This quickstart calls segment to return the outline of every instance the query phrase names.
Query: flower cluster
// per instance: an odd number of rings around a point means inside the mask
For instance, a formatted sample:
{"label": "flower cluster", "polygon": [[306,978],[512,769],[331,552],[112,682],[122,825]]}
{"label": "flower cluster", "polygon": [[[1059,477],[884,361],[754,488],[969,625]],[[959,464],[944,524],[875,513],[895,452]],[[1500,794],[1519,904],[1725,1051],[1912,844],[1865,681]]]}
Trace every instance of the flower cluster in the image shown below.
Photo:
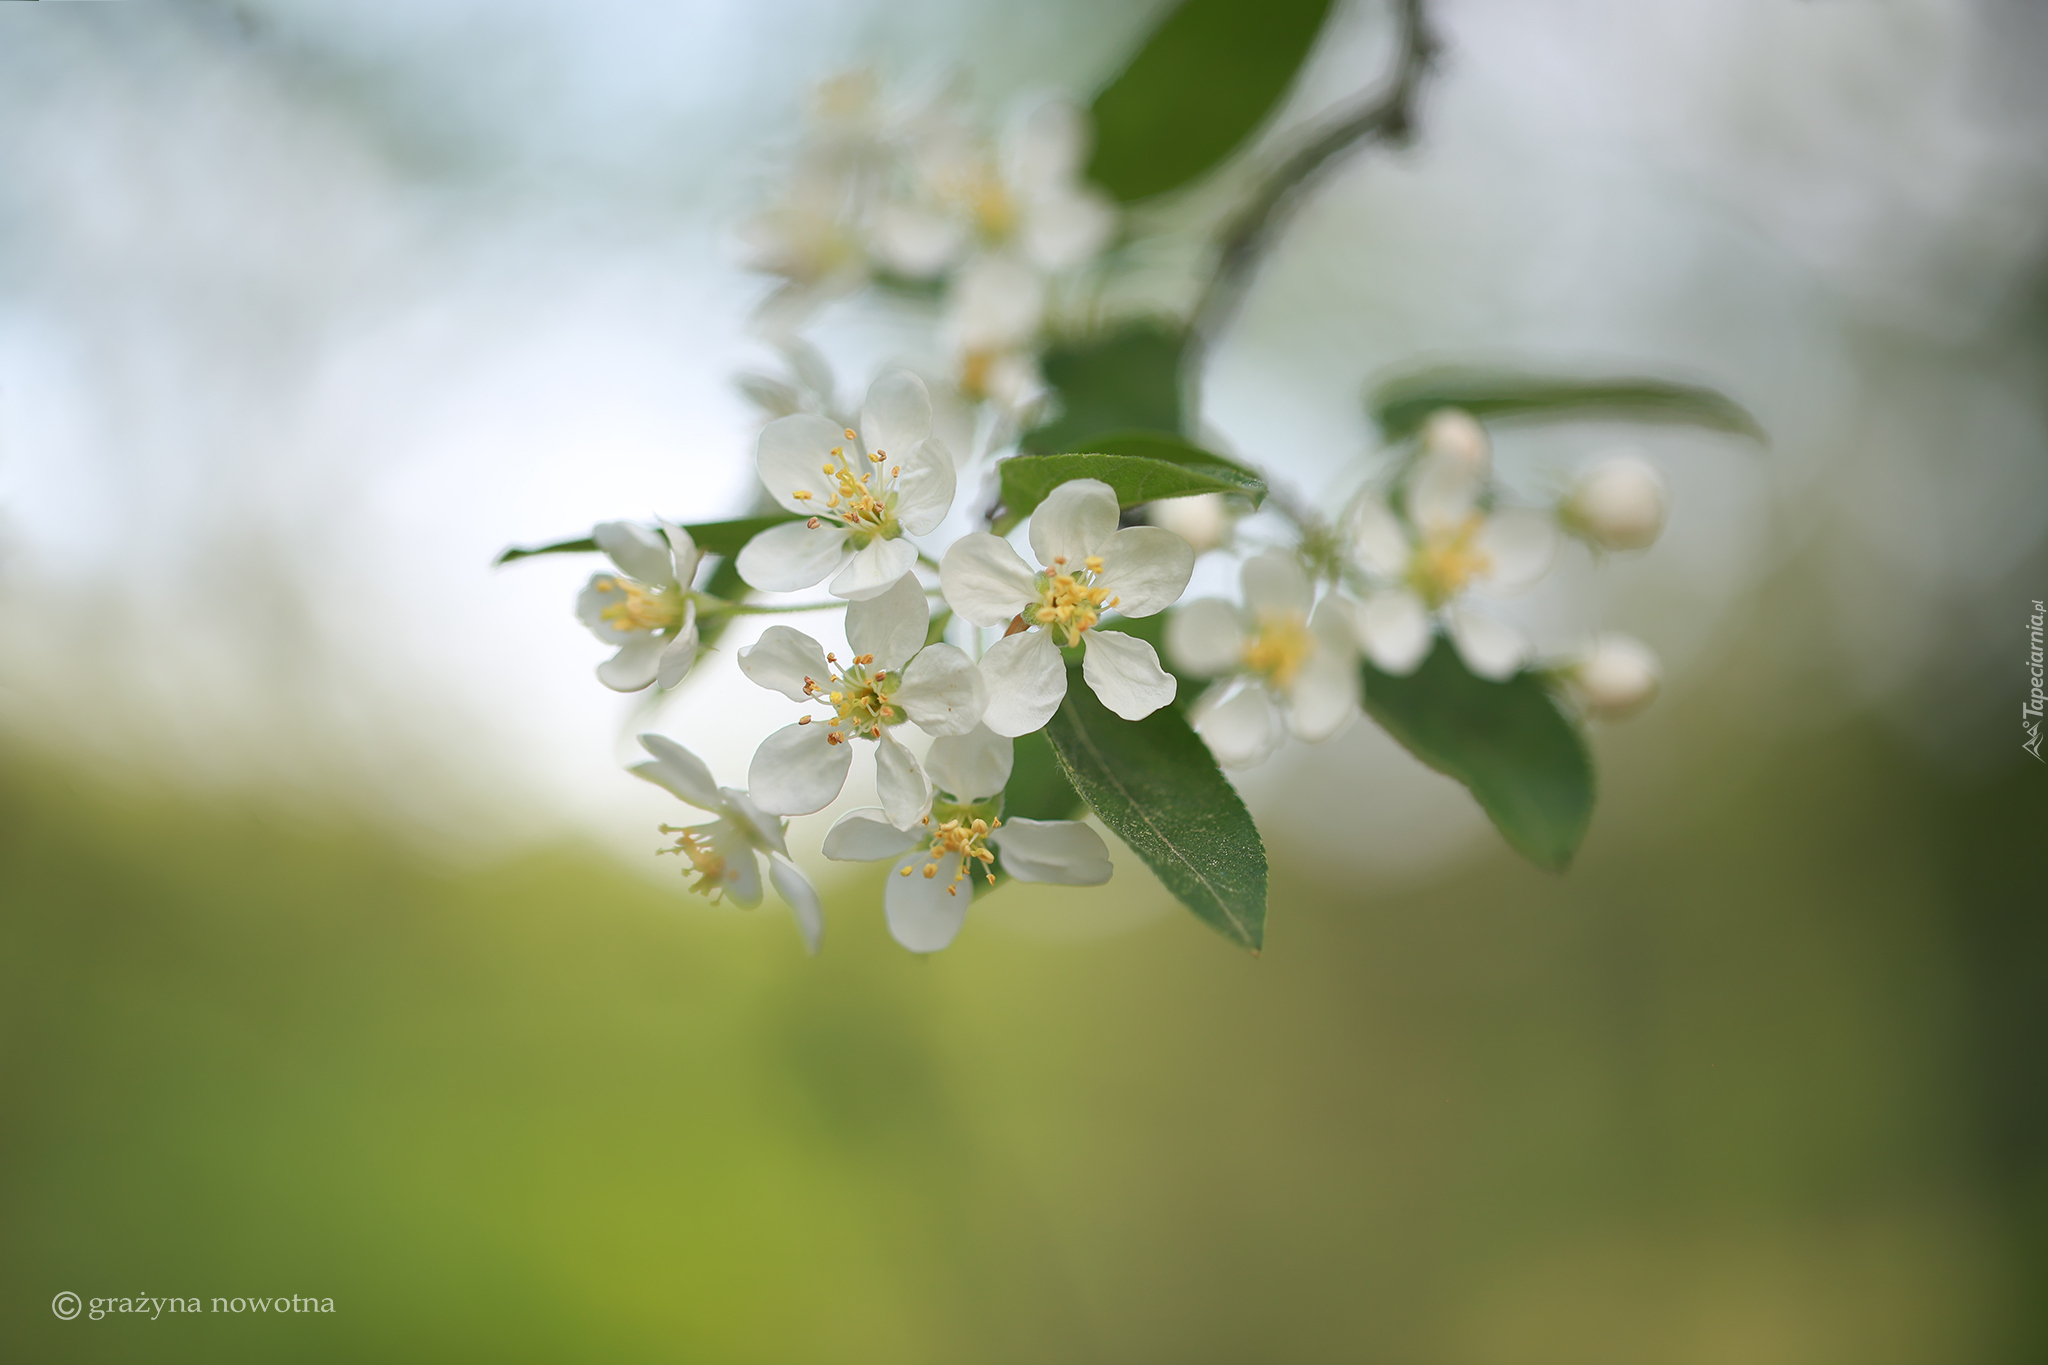
{"label": "flower cluster", "polygon": [[[780,280],[762,318],[796,382],[747,375],[742,385],[769,415],[755,449],[765,517],[694,527],[723,565],[698,586],[706,554],[682,525],[608,522],[557,549],[598,548],[612,563],[581,591],[578,618],[614,651],[596,670],[604,685],[623,692],[678,686],[733,617],[770,612],[834,613],[829,629],[771,624],[735,655],[740,673],[796,709],[754,749],[745,790],[719,786],[695,753],[659,733],[640,736],[651,759],[632,770],[713,818],[663,830],[697,894],[749,907],[763,899],[762,866],[814,952],[824,929],[819,896],[789,855],[789,821],[825,811],[853,781],[856,749],[872,755],[873,802],[839,816],[821,838],[826,860],[881,863],[886,923],[899,944],[924,954],[953,942],[974,899],[1007,880],[1087,887],[1110,879],[1108,848],[1090,824],[1006,810],[1019,739],[1047,727],[1081,686],[1112,716],[1133,723],[1177,705],[1222,767],[1255,766],[1292,738],[1313,743],[1334,738],[1360,714],[1373,679],[1455,667],[1495,682],[1530,673],[1587,716],[1616,719],[1642,709],[1658,690],[1658,662],[1642,644],[1612,633],[1547,657],[1502,607],[1547,574],[1573,539],[1597,557],[1644,549],[1662,532],[1668,499],[1658,472],[1636,455],[1606,459],[1551,500],[1517,499],[1496,474],[1487,430],[1463,410],[1439,409],[1366,487],[1315,504],[1275,497],[1257,520],[1238,524],[1251,503],[1196,480],[1161,486],[1158,461],[1083,454],[1031,505],[1021,535],[991,510],[987,528],[957,532],[961,483],[1010,486],[974,465],[1003,455],[1042,386],[1037,359],[1056,292],[1098,257],[1118,228],[1111,203],[1079,178],[1088,137],[1079,114],[1055,103],[1029,111],[1001,139],[972,135],[951,98],[891,109],[866,76],[830,82],[783,191],[744,231],[751,266]],[[954,367],[946,386],[894,366],[874,380],[857,412],[840,408],[827,364],[793,329],[822,302],[869,284],[923,283],[944,302],[932,332]],[[1238,595],[1181,603],[1200,555],[1237,556]],[[823,600],[761,603],[747,595],[822,590]],[[1178,749],[1222,786],[1183,727]],[[952,418],[964,403],[973,418],[964,442]]]}
{"label": "flower cluster", "polygon": [[953,383],[965,398],[1016,414],[1042,391],[1036,350],[1058,288],[1099,255],[1117,231],[1116,206],[1080,177],[1088,142],[1083,116],[1064,104],[1049,101],[1021,113],[999,139],[972,130],[955,92],[902,107],[888,106],[872,76],[860,72],[825,83],[787,183],[773,204],[744,225],[742,240],[746,264],[783,282],[763,309],[771,330],[798,324],[820,305],[873,282],[937,291],[944,304],[939,331],[950,354]]}

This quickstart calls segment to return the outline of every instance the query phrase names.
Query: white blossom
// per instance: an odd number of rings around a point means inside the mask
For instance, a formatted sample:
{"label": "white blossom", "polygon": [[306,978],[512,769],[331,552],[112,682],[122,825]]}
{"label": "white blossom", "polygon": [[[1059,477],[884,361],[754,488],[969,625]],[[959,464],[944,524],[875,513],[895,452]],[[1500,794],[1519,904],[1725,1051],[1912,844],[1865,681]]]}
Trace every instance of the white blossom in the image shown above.
{"label": "white blossom", "polygon": [[1288,731],[1308,742],[1320,742],[1340,732],[1358,713],[1360,690],[1355,641],[1347,604],[1332,596],[1313,606],[1313,585],[1295,556],[1270,551],[1247,560],[1242,567],[1243,606],[1214,598],[1184,604],[1169,618],[1166,637],[1167,652],[1188,671],[1219,678],[1194,709],[1194,725],[1224,766],[1247,767],[1265,761]]}
{"label": "white blossom", "polygon": [[746,792],[717,786],[707,766],[692,752],[664,735],[643,733],[638,739],[653,760],[633,766],[633,773],[664,788],[688,804],[716,816],[710,823],[687,827],[660,826],[661,832],[677,836],[674,846],[659,851],[678,853],[690,862],[695,880],[689,889],[715,902],[723,896],[748,909],[761,901],[760,855],[768,857],[771,882],[791,909],[808,952],[817,953],[823,930],[823,910],[815,889],[788,856],[785,822],[764,813]]}
{"label": "white blossom", "polygon": [[981,672],[963,651],[945,643],[926,644],[930,609],[918,580],[906,575],[882,595],[851,603],[845,616],[850,659],[826,653],[814,638],[787,626],[770,626],[755,644],[738,652],[739,667],[748,678],[805,706],[824,706],[829,714],[805,717],[769,735],[758,748],[749,770],[749,788],[761,808],[777,815],[802,815],[820,810],[840,794],[851,762],[851,740],[861,739],[876,743],[877,792],[892,823],[901,828],[914,827],[930,808],[934,790],[921,764],[891,732],[906,719],[932,735],[958,735],[976,727],[988,700]]}
{"label": "white blossom", "polygon": [[869,390],[857,433],[813,413],[797,413],[773,421],[762,430],[758,451],[759,475],[776,502],[807,517],[760,533],[742,549],[736,565],[748,584],[767,591],[793,591],[831,577],[830,594],[853,601],[889,591],[916,564],[917,548],[904,536],[929,533],[941,523],[953,501],[956,477],[952,457],[932,434],[933,408],[925,383],[907,370],[893,370],[879,377]]}
{"label": "white blossom", "polygon": [[958,615],[979,626],[1009,625],[1009,633],[988,648],[980,663],[990,696],[984,722],[997,734],[1015,737],[1041,728],[1057,709],[1066,692],[1067,673],[1060,647],[1084,647],[1083,679],[1109,709],[1127,720],[1139,720],[1175,699],[1176,680],[1162,668],[1151,645],[1126,633],[1094,629],[1111,607],[1132,618],[1154,615],[1179,599],[1192,573],[1194,554],[1188,543],[1167,530],[1146,526],[1118,529],[1119,511],[1115,492],[1103,482],[1084,478],[1055,487],[1030,518],[1029,543],[1042,568],[1034,571],[1003,538],[984,532],[967,535],[948,549],[941,566],[941,583],[947,601]]}
{"label": "white blossom", "polygon": [[1613,551],[1640,550],[1654,543],[1663,530],[1669,509],[1664,480],[1656,468],[1636,454],[1621,454],[1602,460],[1582,475],[1559,506],[1558,517],[1564,528],[1598,548]]}
{"label": "white blossom", "polygon": [[925,762],[942,793],[919,830],[902,830],[877,810],[857,810],[842,816],[827,834],[822,848],[826,857],[844,861],[891,861],[885,892],[885,911],[892,936],[910,951],[925,953],[945,948],[957,935],[975,892],[974,875],[993,886],[995,861],[1017,881],[1095,886],[1108,881],[1113,870],[1104,843],[1092,828],[1078,821],[1001,818],[999,795],[1008,781],[1014,758],[1012,740],[979,726],[967,734],[935,739]]}
{"label": "white blossom", "polygon": [[1175,533],[1188,542],[1198,556],[1228,544],[1232,538],[1235,520],[1228,502],[1220,493],[1204,493],[1155,501],[1145,507],[1145,517],[1149,523]]}
{"label": "white blossom", "polygon": [[1619,633],[1602,634],[1584,654],[1561,672],[1589,716],[1614,721],[1628,718],[1651,704],[1661,687],[1661,669],[1653,652],[1638,640]]}
{"label": "white blossom", "polygon": [[580,593],[576,609],[579,620],[606,644],[618,646],[617,652],[596,669],[600,681],[617,691],[636,692],[658,681],[662,688],[674,687],[690,672],[698,649],[696,605],[689,589],[701,557],[687,531],[663,521],[658,531],[628,522],[612,521],[595,526],[592,537],[612,561],[618,572],[595,574]]}
{"label": "white blossom", "polygon": [[1475,607],[1474,598],[1509,595],[1532,584],[1547,571],[1555,555],[1556,533],[1552,519],[1532,511],[1487,509],[1491,465],[1483,430],[1464,413],[1441,413],[1431,419],[1398,512],[1377,494],[1367,494],[1354,506],[1349,527],[1352,552],[1375,586],[1353,612],[1360,644],[1378,669],[1395,674],[1411,673],[1430,650],[1433,622],[1440,622],[1467,666],[1478,676],[1498,680],[1510,676],[1529,660],[1533,647],[1520,632]]}

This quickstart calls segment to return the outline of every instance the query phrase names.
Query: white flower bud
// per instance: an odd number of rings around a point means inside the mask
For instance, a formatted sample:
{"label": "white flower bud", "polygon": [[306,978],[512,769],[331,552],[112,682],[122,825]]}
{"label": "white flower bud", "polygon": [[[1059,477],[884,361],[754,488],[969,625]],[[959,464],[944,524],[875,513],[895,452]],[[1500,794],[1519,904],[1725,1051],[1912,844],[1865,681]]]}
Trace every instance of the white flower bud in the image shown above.
{"label": "white flower bud", "polygon": [[1600,548],[1617,551],[1643,549],[1655,542],[1665,525],[1668,503],[1664,481],[1656,469],[1639,456],[1628,454],[1604,459],[1582,476],[1559,508],[1560,519],[1568,530]]}
{"label": "white flower bud", "polygon": [[1459,469],[1469,473],[1484,470],[1489,459],[1490,447],[1484,427],[1469,414],[1457,408],[1445,408],[1432,413],[1421,430],[1421,445],[1425,456],[1442,459]]}
{"label": "white flower bud", "polygon": [[1656,696],[1661,686],[1661,671],[1655,655],[1644,644],[1626,635],[1610,634],[1599,637],[1589,651],[1565,673],[1590,716],[1607,720],[1625,719],[1646,707]]}
{"label": "white flower bud", "polygon": [[1213,492],[1160,500],[1147,505],[1146,518],[1151,524],[1173,532],[1191,545],[1198,555],[1220,547],[1230,540],[1234,519],[1222,495]]}

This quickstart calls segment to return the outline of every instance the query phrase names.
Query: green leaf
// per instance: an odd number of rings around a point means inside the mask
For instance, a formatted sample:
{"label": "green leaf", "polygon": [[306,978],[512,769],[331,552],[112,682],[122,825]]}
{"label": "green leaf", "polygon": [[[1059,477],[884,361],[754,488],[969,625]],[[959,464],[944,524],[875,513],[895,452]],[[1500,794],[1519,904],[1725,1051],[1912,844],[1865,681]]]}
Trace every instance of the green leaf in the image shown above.
{"label": "green leaf", "polygon": [[1040,820],[1076,819],[1083,811],[1083,802],[1066,778],[1043,731],[1038,731],[1014,739],[1014,761],[1011,775],[1004,791],[1003,815]]}
{"label": "green leaf", "polygon": [[1124,721],[1106,709],[1075,670],[1070,670],[1067,696],[1045,731],[1067,780],[1110,829],[1147,863],[1165,886],[1194,913],[1229,938],[1257,953],[1263,944],[1268,869],[1262,841],[1248,811],[1182,713],[1170,705],[1137,722]]}
{"label": "green leaf", "polygon": [[1090,477],[1107,483],[1116,493],[1120,508],[1158,500],[1209,492],[1242,494],[1257,502],[1265,495],[1262,481],[1234,465],[1182,465],[1149,458],[1103,454],[1019,455],[998,463],[1004,515],[994,524],[999,535],[1018,523],[1061,483]]}
{"label": "green leaf", "polygon": [[1214,168],[1251,137],[1279,106],[1322,25],[1331,0],[1186,0],[1170,12],[1123,71],[1093,101],[1095,144],[1087,175],[1125,203],[1178,188]]}
{"label": "green leaf", "polygon": [[1128,430],[1107,433],[1090,438],[1086,443],[1086,452],[1140,457],[1188,467],[1216,466],[1255,479],[1260,477],[1257,471],[1225,456],[1195,445],[1175,435],[1155,431]]}
{"label": "green leaf", "polygon": [[1580,729],[1563,714],[1537,674],[1522,672],[1504,682],[1487,681],[1469,672],[1448,640],[1440,639],[1416,672],[1403,678],[1384,674],[1368,663],[1363,666],[1366,710],[1422,762],[1466,785],[1510,845],[1538,866],[1559,872],[1569,865],[1589,826],[1594,802],[1594,774]]}
{"label": "green leaf", "polygon": [[1054,345],[1042,356],[1041,369],[1048,385],[1059,395],[1061,416],[1023,435],[1020,446],[1029,453],[1060,453],[1091,448],[1090,439],[1109,432],[1150,431],[1175,434],[1183,429],[1180,377],[1185,336],[1178,328],[1162,322],[1140,321],[1082,339]]}
{"label": "green leaf", "polygon": [[1398,441],[1417,432],[1432,413],[1444,407],[1457,407],[1481,419],[1556,420],[1620,420],[1691,424],[1767,441],[1763,428],[1747,410],[1714,389],[1641,378],[1568,379],[1505,371],[1444,367],[1384,382],[1371,391],[1367,405],[1388,441]]}
{"label": "green leaf", "polygon": [[[779,512],[773,514],[685,525],[698,549],[705,555],[730,557],[735,555],[757,534],[778,525],[800,519],[797,513]],[[535,547],[510,547],[493,562],[500,565],[533,556],[558,553],[596,552],[599,548],[593,538],[586,537]]]}

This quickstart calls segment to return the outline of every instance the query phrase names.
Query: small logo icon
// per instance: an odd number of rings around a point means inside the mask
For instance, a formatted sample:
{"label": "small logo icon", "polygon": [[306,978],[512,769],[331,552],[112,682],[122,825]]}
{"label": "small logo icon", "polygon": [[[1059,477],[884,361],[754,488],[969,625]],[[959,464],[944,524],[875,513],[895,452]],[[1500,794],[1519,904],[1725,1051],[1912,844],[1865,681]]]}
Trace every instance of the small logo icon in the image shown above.
{"label": "small logo icon", "polygon": [[71,1320],[79,1315],[82,1305],[78,1295],[69,1291],[64,1291],[57,1294],[52,1301],[52,1310],[56,1317],[63,1320]]}

